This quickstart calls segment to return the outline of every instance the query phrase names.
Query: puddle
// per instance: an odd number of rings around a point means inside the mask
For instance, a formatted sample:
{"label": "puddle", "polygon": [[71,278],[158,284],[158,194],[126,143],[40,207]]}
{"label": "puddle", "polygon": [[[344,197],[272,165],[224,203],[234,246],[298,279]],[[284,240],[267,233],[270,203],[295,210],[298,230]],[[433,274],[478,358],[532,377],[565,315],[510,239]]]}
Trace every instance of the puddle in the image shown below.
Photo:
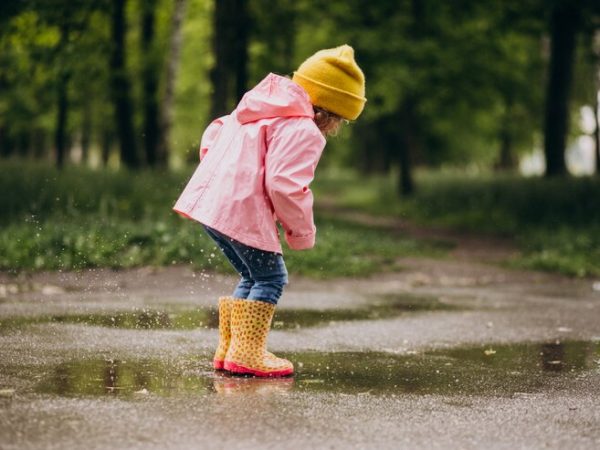
{"label": "puddle", "polygon": [[388,295],[379,297],[367,306],[351,309],[340,309],[312,310],[308,309],[290,310],[283,309],[276,311],[273,323],[273,329],[291,329],[325,325],[340,321],[371,320],[386,319],[395,317],[412,312],[454,310],[465,309],[442,301],[434,297],[416,296],[403,294],[401,295]]}
{"label": "puddle", "polygon": [[568,341],[536,344],[532,343],[495,346],[480,346],[434,351],[411,355],[395,355],[379,352],[323,353],[319,352],[293,353],[285,355],[295,362],[297,370],[295,377],[282,380],[276,380],[234,377],[211,371],[208,360],[184,359],[168,362],[157,360],[77,360],[44,370],[43,381],[38,384],[36,391],[64,396],[98,396],[115,395],[127,397],[149,395],[169,396],[208,393],[260,392],[296,390],[306,392],[316,391],[355,394],[368,393],[377,395],[426,394],[499,396],[555,389],[579,374],[597,368],[600,357],[600,342]]}
{"label": "puddle", "polygon": [[[0,319],[0,331],[13,328],[19,328],[31,324],[54,323],[66,323],[132,329],[166,329],[189,330],[201,327],[218,328],[218,315],[215,308],[197,308],[184,310],[171,308],[160,309],[140,309],[118,312],[86,314],[69,314],[29,317],[19,317]],[[321,326],[340,321],[373,320],[395,317],[410,312],[446,310],[454,310],[459,308],[433,297],[420,297],[408,295],[380,296],[369,305],[352,309],[335,309],[321,310],[299,309],[280,309],[276,311],[273,323],[273,329],[295,329],[305,327]]]}
{"label": "puddle", "polygon": [[187,361],[168,364],[159,360],[122,360],[99,359],[68,362],[55,367],[47,377],[38,385],[37,392],[57,394],[63,396],[90,396],[117,395],[126,397],[149,394],[165,396],[181,393],[190,393],[208,391],[212,386],[212,376],[213,372],[209,370],[199,371],[197,365],[192,361]]}
{"label": "puddle", "polygon": [[572,341],[536,344],[532,343],[496,346],[482,346],[432,351],[414,355],[396,356],[384,353],[346,353],[325,355],[318,353],[294,354],[293,358],[301,367],[299,372],[303,375],[299,381],[300,388],[310,390],[380,393],[452,394],[479,395],[508,395],[521,392],[537,392],[579,373],[597,367],[600,356],[600,343]]}
{"label": "puddle", "polygon": [[50,315],[30,317],[17,317],[0,319],[0,331],[12,329],[34,324],[53,323],[65,323],[131,329],[168,329],[189,330],[201,327],[218,328],[218,318],[216,310],[209,308],[198,308],[179,312],[168,312],[164,310],[145,309],[107,313]]}

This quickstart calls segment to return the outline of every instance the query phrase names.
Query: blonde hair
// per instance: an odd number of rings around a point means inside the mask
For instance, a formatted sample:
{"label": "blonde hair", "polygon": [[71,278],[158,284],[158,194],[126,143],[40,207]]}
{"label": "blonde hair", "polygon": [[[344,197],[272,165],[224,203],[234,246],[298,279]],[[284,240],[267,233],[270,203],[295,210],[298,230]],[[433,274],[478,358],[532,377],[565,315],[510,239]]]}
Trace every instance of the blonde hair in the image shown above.
{"label": "blonde hair", "polygon": [[348,121],[340,116],[317,106],[313,106],[314,112],[314,120],[317,126],[322,133],[325,137],[338,135],[337,134],[341,125],[341,124]]}

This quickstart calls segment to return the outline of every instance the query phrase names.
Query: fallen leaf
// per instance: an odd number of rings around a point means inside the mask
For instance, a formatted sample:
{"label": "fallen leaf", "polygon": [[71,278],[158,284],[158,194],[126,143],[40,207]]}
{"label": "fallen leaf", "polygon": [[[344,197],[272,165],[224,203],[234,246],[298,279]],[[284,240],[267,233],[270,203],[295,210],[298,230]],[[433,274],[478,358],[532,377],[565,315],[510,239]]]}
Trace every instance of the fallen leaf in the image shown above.
{"label": "fallen leaf", "polygon": [[6,389],[0,389],[0,398],[9,398],[13,396],[16,390],[8,388]]}

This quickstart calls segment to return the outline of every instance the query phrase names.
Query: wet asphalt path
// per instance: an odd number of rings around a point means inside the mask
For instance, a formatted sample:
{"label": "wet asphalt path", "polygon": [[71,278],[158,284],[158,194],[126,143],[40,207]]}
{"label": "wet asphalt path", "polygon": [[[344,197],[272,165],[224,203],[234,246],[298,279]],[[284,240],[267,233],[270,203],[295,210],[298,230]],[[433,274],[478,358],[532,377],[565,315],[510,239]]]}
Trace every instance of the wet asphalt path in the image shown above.
{"label": "wet asphalt path", "polygon": [[231,377],[211,371],[210,358],[217,339],[214,300],[234,285],[234,278],[193,272],[186,268],[146,269],[118,272],[50,273],[16,278],[0,273],[0,449],[57,448],[451,448],[600,448],[600,292],[593,290],[593,280],[576,280],[536,273],[518,272],[462,261],[415,260],[404,260],[406,271],[360,280],[315,281],[293,278],[274,320],[269,349],[287,356],[296,364],[297,374],[292,378],[276,380]]}

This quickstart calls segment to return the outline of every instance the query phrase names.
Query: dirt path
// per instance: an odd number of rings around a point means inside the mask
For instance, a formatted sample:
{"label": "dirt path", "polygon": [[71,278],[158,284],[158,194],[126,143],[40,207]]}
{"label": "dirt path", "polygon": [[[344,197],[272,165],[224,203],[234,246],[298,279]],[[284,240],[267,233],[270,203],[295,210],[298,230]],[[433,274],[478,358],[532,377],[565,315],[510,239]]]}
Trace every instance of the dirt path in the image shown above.
{"label": "dirt path", "polygon": [[450,252],[450,257],[456,260],[472,262],[478,262],[499,263],[516,256],[519,252],[513,240],[509,238],[494,237],[489,235],[457,231],[446,228],[417,225],[410,221],[401,218],[376,216],[350,209],[342,208],[336,205],[335,200],[325,200],[319,201],[319,208],[329,216],[368,226],[387,229],[419,239],[448,242],[454,247]]}

